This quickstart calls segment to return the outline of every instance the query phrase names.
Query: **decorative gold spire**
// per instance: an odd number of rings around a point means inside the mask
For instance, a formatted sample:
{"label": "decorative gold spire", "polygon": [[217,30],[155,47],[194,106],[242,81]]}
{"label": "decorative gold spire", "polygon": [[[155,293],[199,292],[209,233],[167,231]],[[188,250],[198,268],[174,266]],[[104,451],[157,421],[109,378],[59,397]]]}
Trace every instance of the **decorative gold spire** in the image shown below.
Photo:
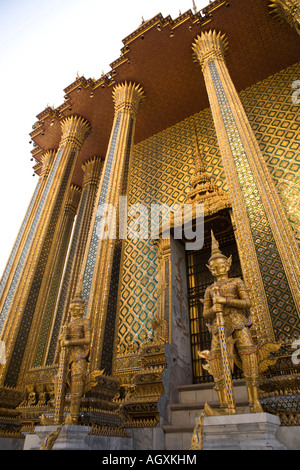
{"label": "decorative gold spire", "polygon": [[195,153],[195,165],[194,174],[191,179],[191,188],[187,195],[185,204],[204,204],[204,212],[206,216],[217,212],[222,209],[227,208],[231,206],[228,194],[217,187],[212,180],[206,171],[201,152],[199,147],[196,130],[194,125]]}
{"label": "decorative gold spire", "polygon": [[209,262],[213,260],[218,258],[222,258],[227,259],[227,257],[220,251],[219,247],[219,243],[216,239],[212,230],[211,231],[211,257],[209,258]]}
{"label": "decorative gold spire", "polygon": [[201,171],[203,173],[205,173],[205,169],[204,164],[202,158],[201,151],[200,153],[199,147],[196,130],[194,125],[195,147],[196,145],[195,163],[195,173],[197,173]]}
{"label": "decorative gold spire", "polygon": [[80,279],[77,286],[74,297],[73,298],[71,301],[70,305],[77,304],[82,304],[82,307],[85,307],[86,303],[82,297],[83,287],[84,289],[83,281],[84,280]]}

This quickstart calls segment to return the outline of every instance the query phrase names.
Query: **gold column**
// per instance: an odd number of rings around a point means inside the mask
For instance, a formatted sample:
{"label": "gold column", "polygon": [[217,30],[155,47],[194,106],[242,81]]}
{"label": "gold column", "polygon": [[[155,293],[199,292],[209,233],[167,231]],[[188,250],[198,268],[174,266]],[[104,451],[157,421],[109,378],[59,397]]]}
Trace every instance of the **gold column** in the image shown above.
{"label": "gold column", "polygon": [[172,332],[171,325],[172,319],[171,314],[172,316],[171,275],[171,243],[170,239],[164,239],[160,237],[159,239],[154,241],[157,251],[158,271],[157,295],[157,312],[154,318],[154,323],[157,327],[153,329],[157,338],[163,339],[166,343],[172,344],[172,338],[171,334]]}
{"label": "gold column", "polygon": [[7,310],[17,284],[21,270],[28,248],[33,236],[43,205],[44,197],[43,197],[47,182],[47,180],[56,152],[55,150],[49,150],[44,153],[42,159],[42,169],[40,177],[22,223],[2,276],[0,284],[0,310],[1,314],[0,319],[0,331],[5,321]]}
{"label": "gold column", "polygon": [[83,258],[90,226],[92,213],[94,206],[96,194],[103,166],[103,159],[95,156],[85,161],[81,168],[84,172],[82,194],[79,206],[68,257],[56,309],[53,318],[51,337],[49,338],[48,351],[46,363],[51,364],[57,361],[57,357],[58,337],[61,325],[68,321],[68,313],[69,304],[74,295],[78,281],[80,270],[82,266]]}
{"label": "gold column", "polygon": [[270,11],[281,23],[286,22],[300,34],[300,0],[270,0],[269,3]]}
{"label": "gold column", "polygon": [[28,244],[24,265],[20,267],[19,280],[15,288],[7,313],[7,317],[1,337],[6,346],[6,363],[2,371],[1,384],[14,387],[22,381],[22,375],[26,372],[23,366],[27,361],[24,355],[33,321],[37,321],[38,316],[35,311],[42,283],[46,284],[44,276],[51,273],[48,263],[52,258],[55,251],[59,233],[60,225],[77,157],[82,145],[90,130],[89,122],[78,116],[71,116],[61,122],[62,136],[60,145],[49,175],[43,196],[43,202],[34,235]]}
{"label": "gold column", "polygon": [[[258,336],[262,338],[280,338],[299,330],[300,290],[299,249],[266,164],[228,71],[224,58],[228,46],[225,35],[210,30],[199,35],[192,46],[196,60],[201,64],[217,135],[220,150],[229,188],[241,263],[245,280],[251,290],[254,320]],[[277,272],[281,277],[282,293],[274,303],[275,279]],[[281,312],[279,306],[285,297],[285,304],[282,308],[289,316],[290,324],[285,323],[280,316]],[[272,263],[273,272],[268,270],[268,263]]]}
{"label": "gold column", "polygon": [[36,311],[38,315],[34,324],[28,340],[29,348],[28,352],[24,352],[27,359],[28,367],[33,366],[35,367],[43,365],[45,360],[45,353],[49,339],[50,330],[63,272],[63,270],[73,226],[74,218],[76,214],[82,191],[78,186],[71,184],[69,191],[69,196],[66,202],[60,223],[60,225],[55,244],[53,244],[53,249],[48,262],[36,307]]}
{"label": "gold column", "polygon": [[[113,92],[113,96],[115,107],[115,115],[111,135],[95,205],[92,224],[81,276],[83,283],[83,297],[88,302],[86,315],[91,318],[93,328],[91,348],[90,370],[102,368],[109,374],[111,373],[115,332],[117,321],[115,307],[107,316],[108,306],[112,310],[112,304],[117,304],[120,267],[122,256],[122,240],[116,239],[113,232],[117,227],[109,226],[109,230],[105,232],[107,227],[105,223],[106,217],[102,212],[103,204],[109,204],[116,209],[118,221],[118,213],[119,195],[126,194],[127,178],[127,173],[130,166],[130,156],[134,133],[135,123],[138,106],[143,96],[143,91],[139,85],[125,82],[116,86]],[[107,303],[110,296],[111,302]],[[102,351],[105,346],[105,353]]]}

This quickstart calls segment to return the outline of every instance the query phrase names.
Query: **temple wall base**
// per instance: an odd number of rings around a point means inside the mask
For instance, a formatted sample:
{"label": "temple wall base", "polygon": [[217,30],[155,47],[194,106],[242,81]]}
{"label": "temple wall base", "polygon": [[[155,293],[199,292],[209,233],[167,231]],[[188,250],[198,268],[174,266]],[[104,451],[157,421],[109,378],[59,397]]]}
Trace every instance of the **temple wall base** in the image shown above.
{"label": "temple wall base", "polygon": [[[254,450],[258,449],[283,450],[298,450],[300,446],[300,426],[279,426],[276,416],[268,414],[266,421],[260,420],[253,424],[251,420],[252,414],[221,417],[206,417],[205,422],[203,450],[215,450],[219,449],[238,450],[245,449]],[[88,428],[82,433],[83,429],[80,430],[81,441],[79,441],[79,435],[73,430],[71,434],[68,430],[68,440],[65,433],[56,443],[54,450],[66,450],[75,448],[90,450],[188,450],[192,436],[192,431],[189,432],[186,441],[186,446],[182,447],[179,442],[174,441],[173,445],[165,447],[165,436],[162,428],[146,428],[126,429],[131,437],[127,438],[122,437],[89,435],[89,427],[80,426],[80,428]],[[39,450],[42,441],[50,430],[49,426],[39,427],[38,434],[27,434],[25,439],[5,438],[0,438],[0,450]],[[219,421],[224,418],[231,421],[230,428],[226,423],[226,435],[222,434],[225,424]],[[51,430],[55,430],[56,426],[51,426]],[[247,420],[250,415],[250,421]],[[237,416],[239,422],[236,421]]]}
{"label": "temple wall base", "polygon": [[276,434],[277,439],[285,445],[288,450],[299,450],[300,448],[300,426],[280,426]]}
{"label": "temple wall base", "polygon": [[24,443],[24,439],[20,438],[12,438],[2,437],[4,438],[0,438],[0,450],[23,450]]}
{"label": "temple wall base", "polygon": [[[163,450],[164,446],[164,437],[162,428],[145,428],[127,429],[128,434],[132,437],[107,436],[89,435],[91,428],[87,426],[64,425],[51,450]],[[50,432],[54,431],[58,426],[36,426],[34,434],[28,434],[25,439],[23,450],[39,450],[43,441]]]}
{"label": "temple wall base", "polygon": [[206,417],[204,418],[203,439],[203,450],[286,450],[286,447],[277,439],[276,435],[280,425],[280,421],[279,417],[266,413],[251,413],[247,414],[242,414]]}

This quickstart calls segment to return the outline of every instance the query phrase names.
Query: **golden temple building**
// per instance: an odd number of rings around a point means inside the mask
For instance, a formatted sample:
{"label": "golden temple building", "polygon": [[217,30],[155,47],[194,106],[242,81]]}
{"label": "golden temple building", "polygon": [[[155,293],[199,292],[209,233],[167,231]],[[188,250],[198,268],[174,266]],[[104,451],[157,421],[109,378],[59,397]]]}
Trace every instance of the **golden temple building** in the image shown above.
{"label": "golden temple building", "polygon": [[[80,428],[77,438],[101,448],[101,437],[118,440],[121,449],[190,450],[195,425],[208,400],[217,409],[217,389],[200,352],[210,349],[211,333],[203,313],[205,292],[214,279],[208,267],[212,249],[212,231],[222,253],[231,260],[230,276],[244,280],[251,302],[251,337],[254,345],[275,344],[265,368],[260,368],[258,391],[261,411],[279,419],[278,440],[287,448],[300,448],[300,394],[300,257],[299,253],[300,233],[300,5],[298,0],[214,0],[201,10],[187,11],[175,19],[158,14],[142,24],[124,40],[120,56],[110,65],[111,71],[95,79],[79,77],[64,90],[64,102],[57,108],[48,107],[39,113],[32,131],[34,170],[39,179],[1,279],[0,300],[1,347],[6,351],[0,365],[0,449],[50,448],[64,425],[73,424]],[[237,412],[249,416],[245,377],[236,363],[231,369]],[[165,237],[164,223],[170,221],[170,229]],[[74,351],[68,356],[65,352],[71,343]],[[197,233],[197,220],[202,220],[201,230]]]}

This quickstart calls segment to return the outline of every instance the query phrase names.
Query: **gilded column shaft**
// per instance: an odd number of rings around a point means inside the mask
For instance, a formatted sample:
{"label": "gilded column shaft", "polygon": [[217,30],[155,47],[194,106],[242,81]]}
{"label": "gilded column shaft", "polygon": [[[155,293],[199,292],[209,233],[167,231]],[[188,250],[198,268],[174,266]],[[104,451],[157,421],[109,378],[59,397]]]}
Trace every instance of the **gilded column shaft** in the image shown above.
{"label": "gilded column shaft", "polygon": [[300,5],[299,0],[269,0],[270,12],[281,22],[287,22],[290,26],[296,30],[300,36]]}
{"label": "gilded column shaft", "polygon": [[79,206],[68,257],[56,309],[53,318],[51,336],[49,340],[46,363],[51,364],[57,361],[58,347],[58,337],[61,326],[68,320],[69,306],[70,302],[74,296],[79,277],[80,270],[82,266],[84,251],[86,246],[96,194],[103,165],[103,160],[99,157],[92,157],[85,162],[82,166],[84,174],[82,194]]}
{"label": "gilded column shaft", "polygon": [[44,153],[42,162],[43,164],[41,175],[39,179],[25,216],[11,252],[0,283],[0,313],[0,331],[2,328],[6,318],[7,307],[5,305],[9,305],[11,299],[14,293],[25,258],[36,228],[44,201],[44,195],[46,188],[47,181],[56,151],[52,150]]}
{"label": "gilded column shaft", "polygon": [[53,246],[52,252],[50,254],[36,307],[38,315],[30,333],[28,351],[25,355],[28,359],[28,366],[32,365],[35,367],[43,365],[50,333],[50,328],[53,316],[58,295],[70,239],[73,226],[74,218],[76,214],[81,194],[81,188],[72,184],[69,191],[69,196],[66,202],[59,226],[59,230]]}
{"label": "gilded column shaft", "polygon": [[159,338],[163,338],[167,343],[172,344],[172,337],[171,335],[172,331],[171,327],[172,321],[172,308],[171,285],[171,244],[170,239],[159,238],[155,243],[157,249],[158,269],[157,301],[157,313],[155,317],[155,321],[159,325],[157,337]]}
{"label": "gilded column shaft", "polygon": [[89,124],[79,116],[72,116],[61,122],[62,134],[61,142],[47,182],[47,190],[44,195],[45,199],[34,235],[29,247],[26,259],[13,297],[9,307],[8,314],[12,320],[12,326],[2,339],[6,345],[7,359],[1,381],[6,385],[14,386],[19,380],[20,370],[24,371],[21,365],[23,357],[31,327],[34,319],[36,305],[47,266],[48,258],[53,251],[59,231],[59,224],[68,194],[67,188],[69,188],[77,157],[81,147],[90,130]]}
{"label": "gilded column shaft", "polygon": [[[210,31],[198,36],[193,46],[194,54],[201,65],[209,98],[224,167],[226,174],[233,206],[233,213],[237,231],[237,239],[243,272],[247,283],[251,289],[254,318],[258,335],[272,338],[273,334],[271,320],[275,315],[276,306],[271,304],[266,294],[267,282],[259,264],[260,254],[269,248],[278,265],[282,262],[282,269],[287,280],[286,293],[288,305],[296,330],[299,323],[300,302],[299,293],[300,274],[299,269],[299,250],[284,210],[256,139],[229,74],[224,59],[227,43],[225,36],[215,32]],[[259,232],[257,219],[265,226],[265,233]],[[277,331],[278,337],[284,333]]]}
{"label": "gilded column shaft", "polygon": [[[143,97],[142,89],[138,85],[125,83],[115,87],[113,96],[115,104],[115,116],[109,145],[97,196],[90,235],[81,277],[84,285],[83,293],[84,299],[89,300],[86,313],[91,318],[93,325],[93,332],[91,350],[91,368],[105,368],[107,373],[111,373],[115,331],[119,275],[122,257],[122,241],[117,239],[118,226],[111,223],[107,224],[107,217],[103,211],[105,203],[115,208],[118,221],[119,195],[126,194],[127,169],[130,164],[130,155],[134,132],[136,113],[140,102]],[[107,314],[109,297],[115,308]],[[104,343],[109,356],[106,361],[103,355],[103,349]]]}

